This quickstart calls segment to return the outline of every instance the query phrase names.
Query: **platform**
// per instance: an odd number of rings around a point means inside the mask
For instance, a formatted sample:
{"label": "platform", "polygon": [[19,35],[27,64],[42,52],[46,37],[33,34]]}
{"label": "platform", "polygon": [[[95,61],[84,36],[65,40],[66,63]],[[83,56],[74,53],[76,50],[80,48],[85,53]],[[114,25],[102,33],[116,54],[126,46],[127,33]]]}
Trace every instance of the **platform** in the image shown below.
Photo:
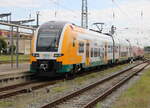
{"label": "platform", "polygon": [[24,72],[28,72],[29,70],[29,63],[23,63],[19,64],[19,66],[20,67],[16,68],[16,64],[13,64],[13,68],[11,68],[11,64],[0,64],[0,75],[8,74],[19,73]]}

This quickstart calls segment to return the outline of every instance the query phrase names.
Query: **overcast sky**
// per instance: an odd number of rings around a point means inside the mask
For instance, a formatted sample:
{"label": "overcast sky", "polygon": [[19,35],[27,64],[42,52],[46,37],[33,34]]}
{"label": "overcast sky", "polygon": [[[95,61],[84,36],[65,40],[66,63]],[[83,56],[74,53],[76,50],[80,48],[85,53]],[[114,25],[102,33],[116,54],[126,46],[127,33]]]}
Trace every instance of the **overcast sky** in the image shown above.
{"label": "overcast sky", "polygon": [[[123,30],[125,28],[131,28],[127,31],[132,31],[132,35],[129,36],[127,32],[125,37],[128,38],[132,38],[133,40],[137,40],[141,41],[141,44],[146,45],[150,44],[150,12],[149,14],[150,8],[150,0],[112,0],[115,1],[109,0],[88,0],[88,12],[89,26],[91,27],[92,23],[97,22],[104,22],[106,25],[106,27],[111,27],[109,26],[113,24],[116,25],[119,30]],[[27,19],[29,19],[29,14],[31,14],[31,17],[34,18],[37,11],[40,11],[40,23],[51,20],[63,20],[75,23],[75,24],[80,25],[81,19],[81,4],[82,0],[0,0],[0,13],[3,13],[12,12],[12,20]],[[114,13],[114,19],[113,16],[113,11]]]}

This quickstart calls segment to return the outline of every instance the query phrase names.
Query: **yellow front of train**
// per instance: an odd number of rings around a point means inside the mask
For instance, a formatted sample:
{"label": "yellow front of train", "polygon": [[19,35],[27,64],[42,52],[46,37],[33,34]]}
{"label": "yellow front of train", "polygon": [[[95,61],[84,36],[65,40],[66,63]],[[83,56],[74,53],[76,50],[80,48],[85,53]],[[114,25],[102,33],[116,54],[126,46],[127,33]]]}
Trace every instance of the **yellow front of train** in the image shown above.
{"label": "yellow front of train", "polygon": [[72,29],[73,29],[73,26],[72,25],[65,22],[51,21],[45,23],[38,28],[32,41],[32,48],[30,62],[30,71],[35,73],[40,76],[45,76],[49,77],[50,76],[54,76],[57,74],[63,74],[71,72],[72,69],[73,71],[74,65],[80,63],[82,58],[80,58],[82,57],[77,55],[77,50],[78,48],[76,39],[77,35]]}

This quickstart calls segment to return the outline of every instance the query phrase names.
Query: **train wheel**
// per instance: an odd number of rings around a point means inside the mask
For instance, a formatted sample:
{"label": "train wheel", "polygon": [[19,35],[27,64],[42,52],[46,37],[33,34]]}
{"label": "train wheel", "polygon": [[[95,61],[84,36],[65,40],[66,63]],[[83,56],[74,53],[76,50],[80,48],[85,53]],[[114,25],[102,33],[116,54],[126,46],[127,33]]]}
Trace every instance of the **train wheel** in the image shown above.
{"label": "train wheel", "polygon": [[65,79],[70,80],[74,78],[75,78],[75,74],[73,73],[66,73],[65,75]]}
{"label": "train wheel", "polygon": [[71,78],[70,73],[66,73],[65,75],[65,79],[70,80],[70,76]]}
{"label": "train wheel", "polygon": [[82,68],[78,65],[74,65],[74,67],[72,73],[75,74],[73,73],[78,73],[81,69]]}

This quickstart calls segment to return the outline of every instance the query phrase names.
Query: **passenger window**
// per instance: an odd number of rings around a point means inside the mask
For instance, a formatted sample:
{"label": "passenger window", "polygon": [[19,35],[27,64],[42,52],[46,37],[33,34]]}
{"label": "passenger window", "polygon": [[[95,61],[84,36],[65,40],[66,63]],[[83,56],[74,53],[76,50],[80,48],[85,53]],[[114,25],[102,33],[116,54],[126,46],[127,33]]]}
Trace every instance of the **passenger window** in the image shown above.
{"label": "passenger window", "polygon": [[95,48],[94,51],[94,57],[97,57],[97,48]]}
{"label": "passenger window", "polygon": [[79,53],[84,53],[84,43],[83,42],[79,42]]}
{"label": "passenger window", "polygon": [[91,57],[93,57],[93,48],[91,48]]}
{"label": "passenger window", "polygon": [[75,43],[76,39],[74,37],[73,42],[73,47],[75,47]]}
{"label": "passenger window", "polygon": [[100,56],[100,47],[98,51],[98,56]]}

